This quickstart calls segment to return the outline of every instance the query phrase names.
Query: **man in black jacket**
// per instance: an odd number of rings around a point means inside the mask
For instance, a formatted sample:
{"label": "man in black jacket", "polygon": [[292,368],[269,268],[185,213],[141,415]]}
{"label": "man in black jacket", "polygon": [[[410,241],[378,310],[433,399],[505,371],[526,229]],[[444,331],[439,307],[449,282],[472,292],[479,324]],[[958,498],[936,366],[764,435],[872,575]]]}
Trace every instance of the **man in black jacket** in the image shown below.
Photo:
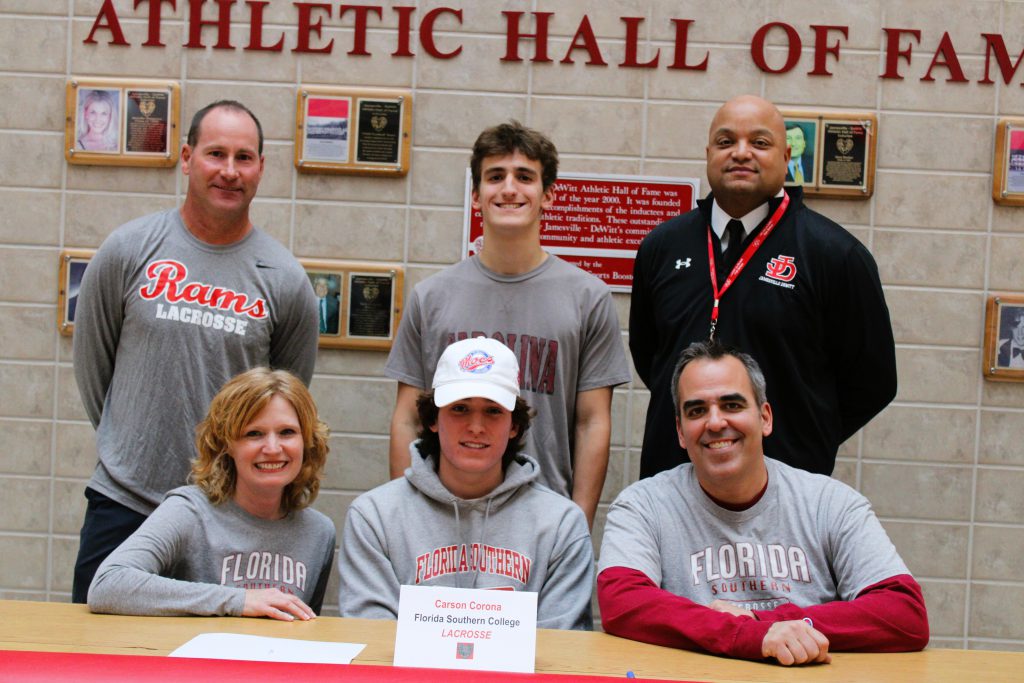
{"label": "man in black jacket", "polygon": [[773,104],[755,96],[740,96],[724,104],[711,123],[707,153],[707,175],[712,191],[694,210],[661,224],[644,239],[636,257],[630,316],[630,348],[638,374],[651,391],[641,461],[641,476],[649,476],[688,460],[676,437],[670,388],[673,363],[689,343],[711,337],[749,351],[764,370],[771,392],[768,398],[779,414],[772,435],[765,440],[765,454],[799,468],[826,474],[832,473],[838,447],[890,402],[896,393],[895,353],[891,325],[875,262],[866,248],[841,226],[802,205],[802,188],[783,188],[790,155],[782,116]]}

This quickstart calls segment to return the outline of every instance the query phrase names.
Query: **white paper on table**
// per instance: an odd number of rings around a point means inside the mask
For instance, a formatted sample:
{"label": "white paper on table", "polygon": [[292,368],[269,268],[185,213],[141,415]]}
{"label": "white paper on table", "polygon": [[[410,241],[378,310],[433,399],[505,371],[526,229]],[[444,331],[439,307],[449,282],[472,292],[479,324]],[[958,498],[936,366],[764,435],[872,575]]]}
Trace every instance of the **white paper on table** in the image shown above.
{"label": "white paper on table", "polygon": [[278,662],[337,664],[349,664],[365,648],[366,644],[358,644],[264,637],[229,633],[206,633],[197,636],[170,653],[171,657]]}

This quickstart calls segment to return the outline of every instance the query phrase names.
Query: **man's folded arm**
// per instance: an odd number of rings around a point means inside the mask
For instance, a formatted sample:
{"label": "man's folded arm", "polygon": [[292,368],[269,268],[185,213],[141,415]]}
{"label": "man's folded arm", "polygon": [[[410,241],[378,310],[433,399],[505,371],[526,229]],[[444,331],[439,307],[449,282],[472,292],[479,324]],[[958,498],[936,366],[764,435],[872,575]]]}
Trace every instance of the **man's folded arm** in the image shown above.
{"label": "man's folded arm", "polygon": [[910,574],[900,574],[866,587],[851,601],[836,601],[808,607],[787,604],[770,611],[754,611],[760,621],[769,622],[807,618],[812,620],[813,626],[829,639],[831,651],[901,652],[922,650],[929,641],[929,628],[926,609],[920,586]]}
{"label": "man's folded arm", "polygon": [[660,588],[642,571],[618,566],[605,569],[598,577],[598,596],[603,627],[607,633],[630,639],[659,645],[748,659],[762,659],[762,643],[771,623],[716,611]]}

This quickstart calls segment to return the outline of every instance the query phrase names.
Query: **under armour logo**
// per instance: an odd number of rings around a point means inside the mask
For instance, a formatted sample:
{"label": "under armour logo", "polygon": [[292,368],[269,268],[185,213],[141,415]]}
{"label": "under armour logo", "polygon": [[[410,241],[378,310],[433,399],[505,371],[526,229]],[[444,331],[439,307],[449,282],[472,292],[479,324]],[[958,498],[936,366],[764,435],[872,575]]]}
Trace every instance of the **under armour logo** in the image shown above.
{"label": "under armour logo", "polygon": [[688,268],[691,266],[691,258],[686,258],[685,260],[677,259],[675,263],[675,269],[678,270],[683,267]]}

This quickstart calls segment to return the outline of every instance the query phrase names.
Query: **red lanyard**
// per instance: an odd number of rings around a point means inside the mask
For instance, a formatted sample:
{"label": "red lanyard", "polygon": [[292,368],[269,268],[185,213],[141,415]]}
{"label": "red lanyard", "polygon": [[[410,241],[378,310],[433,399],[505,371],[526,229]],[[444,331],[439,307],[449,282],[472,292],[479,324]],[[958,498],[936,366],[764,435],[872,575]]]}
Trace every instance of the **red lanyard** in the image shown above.
{"label": "red lanyard", "polygon": [[710,269],[710,275],[714,298],[710,329],[709,339],[713,341],[719,314],[719,304],[722,297],[744,268],[754,254],[775,228],[789,204],[789,195],[784,192],[783,199],[762,231],[758,233],[744,251],[731,270],[721,289],[718,288],[715,258],[715,251],[712,239],[712,227],[708,226],[708,249]]}

